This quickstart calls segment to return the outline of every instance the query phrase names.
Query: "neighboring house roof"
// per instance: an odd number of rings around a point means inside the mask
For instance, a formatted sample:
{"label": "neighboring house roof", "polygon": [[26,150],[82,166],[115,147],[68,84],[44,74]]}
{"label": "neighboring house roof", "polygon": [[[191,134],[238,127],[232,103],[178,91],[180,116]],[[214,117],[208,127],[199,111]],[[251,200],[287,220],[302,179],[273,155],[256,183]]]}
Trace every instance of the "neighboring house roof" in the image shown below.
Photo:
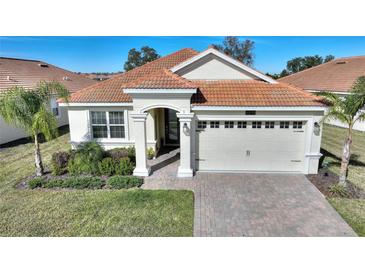
{"label": "neighboring house roof", "polygon": [[56,81],[62,84],[71,92],[75,92],[81,89],[96,83],[96,81],[87,78],[83,76],[60,68],[44,62],[36,60],[15,59],[15,58],[0,57],[0,93],[14,86],[20,86],[27,89],[34,88],[41,81],[48,81],[46,82]]}
{"label": "neighboring house roof", "polygon": [[348,92],[358,77],[365,76],[365,56],[358,56],[354,57],[349,57],[336,59],[331,61],[302,71],[279,79],[278,81],[288,83],[307,90],[340,92]]}
{"label": "neighboring house roof", "polygon": [[[183,49],[176,52],[146,64],[142,66],[107,80],[86,88],[72,95],[69,103],[117,103],[132,102],[132,97],[122,89],[190,89],[195,88],[199,91],[192,98],[192,104],[198,105],[215,106],[322,106],[323,104],[319,102],[319,98],[309,93],[298,88],[283,84],[278,83],[271,79],[270,82],[264,80],[266,76],[254,70],[254,74],[263,80],[188,80],[174,73],[184,65],[189,65],[191,60],[195,60],[197,56],[205,56],[194,50],[190,49]],[[210,48],[208,53],[212,53]]]}

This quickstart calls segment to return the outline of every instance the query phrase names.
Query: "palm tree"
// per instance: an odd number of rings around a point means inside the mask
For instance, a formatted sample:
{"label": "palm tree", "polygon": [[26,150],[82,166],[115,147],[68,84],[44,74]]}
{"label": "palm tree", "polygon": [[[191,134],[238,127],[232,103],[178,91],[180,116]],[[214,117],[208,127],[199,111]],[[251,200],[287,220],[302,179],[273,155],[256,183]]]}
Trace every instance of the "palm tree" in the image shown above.
{"label": "palm tree", "polygon": [[55,95],[59,98],[63,98],[66,102],[69,95],[68,91],[62,84],[55,82],[51,82],[47,83],[43,81],[38,84],[37,88],[27,90],[22,87],[15,87],[8,89],[0,99],[0,114],[6,123],[23,129],[34,139],[35,149],[35,157],[36,175],[41,177],[44,173],[44,168],[42,162],[38,135],[42,133],[47,141],[58,136],[56,117],[50,112],[48,104],[51,97]]}
{"label": "palm tree", "polygon": [[329,104],[329,108],[323,120],[338,120],[347,126],[347,134],[344,143],[341,162],[341,166],[339,180],[339,185],[346,187],[346,180],[348,172],[348,168],[351,155],[351,150],[353,128],[354,124],[358,121],[365,121],[365,112],[360,111],[365,107],[365,78],[363,75],[357,79],[355,83],[351,89],[349,95],[342,97],[336,94],[328,92],[323,92],[319,94],[324,97],[325,101]]}

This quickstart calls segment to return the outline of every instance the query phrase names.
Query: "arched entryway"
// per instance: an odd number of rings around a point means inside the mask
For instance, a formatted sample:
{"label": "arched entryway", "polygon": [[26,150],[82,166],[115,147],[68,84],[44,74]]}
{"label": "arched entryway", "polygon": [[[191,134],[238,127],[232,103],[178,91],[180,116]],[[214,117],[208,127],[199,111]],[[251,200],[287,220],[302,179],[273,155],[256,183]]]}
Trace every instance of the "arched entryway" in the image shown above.
{"label": "arched entryway", "polygon": [[193,113],[183,113],[175,107],[158,106],[150,106],[152,107],[142,109],[140,113],[133,113],[131,116],[134,122],[136,157],[136,168],[133,175],[140,176],[148,176],[151,171],[151,166],[148,165],[147,158],[147,148],[153,146],[150,141],[147,145],[147,136],[152,136],[155,141],[154,148],[155,151],[159,151],[168,147],[172,147],[179,148],[180,162],[177,171],[177,177],[189,177],[193,176],[192,159],[191,147],[193,134],[192,123]]}

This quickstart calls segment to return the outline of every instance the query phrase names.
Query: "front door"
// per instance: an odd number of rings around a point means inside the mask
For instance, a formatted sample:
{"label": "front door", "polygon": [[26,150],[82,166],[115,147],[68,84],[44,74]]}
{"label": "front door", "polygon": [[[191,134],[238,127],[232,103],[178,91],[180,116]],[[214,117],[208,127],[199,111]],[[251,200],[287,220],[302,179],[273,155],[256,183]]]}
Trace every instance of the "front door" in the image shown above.
{"label": "front door", "polygon": [[165,135],[166,145],[178,145],[180,140],[180,128],[178,119],[176,115],[177,111],[170,109],[165,109]]}

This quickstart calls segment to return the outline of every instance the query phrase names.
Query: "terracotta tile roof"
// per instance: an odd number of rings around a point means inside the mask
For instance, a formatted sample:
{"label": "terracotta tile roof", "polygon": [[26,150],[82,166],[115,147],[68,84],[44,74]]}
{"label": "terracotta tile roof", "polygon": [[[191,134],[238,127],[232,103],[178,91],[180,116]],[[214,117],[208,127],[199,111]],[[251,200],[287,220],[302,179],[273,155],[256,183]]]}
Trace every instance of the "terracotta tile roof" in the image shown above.
{"label": "terracotta tile roof", "polygon": [[71,96],[70,102],[132,102],[132,98],[127,94],[125,94],[122,90],[129,83],[152,73],[157,73],[162,70],[171,68],[182,62],[187,60],[198,54],[198,52],[190,48],[186,48],[146,64],[142,66],[127,72],[84,89],[76,93]]}
{"label": "terracotta tile roof", "polygon": [[83,76],[60,68],[44,62],[35,60],[29,60],[0,57],[0,93],[5,90],[14,86],[21,86],[25,88],[33,88],[41,81],[55,81],[59,82],[69,89],[70,92],[75,92],[81,89],[94,84],[96,81],[87,78]]}
{"label": "terracotta tile roof", "polygon": [[132,88],[137,88],[141,89],[146,88],[197,88],[198,92],[192,98],[192,104],[196,105],[217,106],[323,106],[319,98],[303,90],[283,83],[273,84],[257,80],[230,80],[208,81],[201,80],[197,81],[189,80],[183,78],[171,72],[169,69],[186,60],[198,54],[199,53],[191,49],[183,49],[120,75],[86,88],[72,95],[70,103],[90,103],[94,102],[103,103],[133,102],[129,94],[123,93],[123,89]]}
{"label": "terracotta tile roof", "polygon": [[155,73],[149,74],[134,81],[127,83],[123,88],[140,89],[158,89],[162,88],[163,89],[192,89],[198,87],[190,81],[177,75],[166,69],[164,69]]}
{"label": "terracotta tile roof", "polygon": [[279,81],[291,84],[307,90],[329,91],[342,92],[348,92],[358,77],[365,76],[365,56],[358,56],[356,57],[339,58],[323,64],[279,79]]}
{"label": "terracotta tile roof", "polygon": [[320,98],[300,89],[283,83],[273,84],[256,80],[230,80],[208,81],[201,80],[192,82],[199,86],[198,93],[192,96],[192,104],[206,106],[324,106],[320,101]]}

